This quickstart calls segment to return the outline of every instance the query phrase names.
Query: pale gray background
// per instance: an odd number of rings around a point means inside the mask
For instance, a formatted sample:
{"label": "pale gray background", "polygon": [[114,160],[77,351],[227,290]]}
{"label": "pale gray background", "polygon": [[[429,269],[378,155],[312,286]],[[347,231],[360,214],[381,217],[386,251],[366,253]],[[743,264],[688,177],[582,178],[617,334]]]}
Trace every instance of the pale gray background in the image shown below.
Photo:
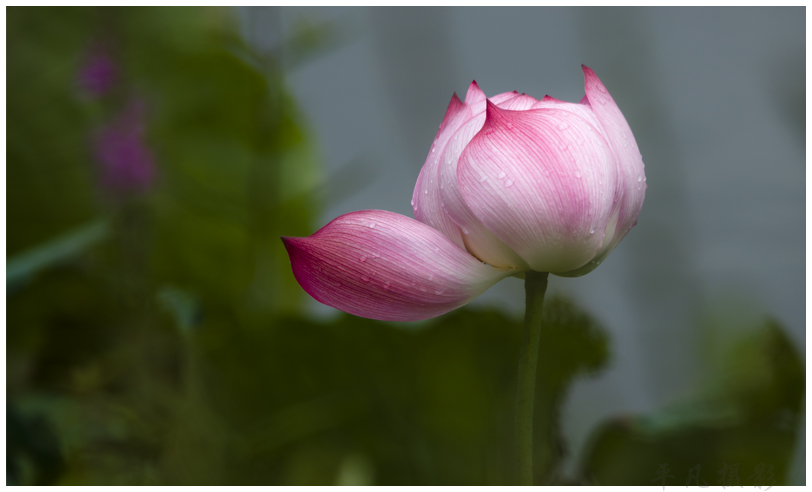
{"label": "pale gray background", "polygon": [[[710,316],[735,314],[743,326],[765,313],[779,319],[805,354],[805,8],[406,8],[247,8],[239,11],[246,37],[259,48],[273,48],[287,37],[298,20],[335,21],[346,35],[334,49],[287,71],[287,82],[318,141],[328,177],[352,162],[365,162],[369,170],[350,165],[341,180],[369,184],[342,201],[327,204],[318,226],[343,213],[363,209],[385,209],[411,216],[410,198],[416,179],[453,91],[462,97],[473,78],[489,96],[511,90],[577,102],[583,96],[582,62],[596,71],[628,119],[644,158],[649,187],[638,225],[597,271],[578,279],[551,278],[549,290],[565,292],[600,320],[612,335],[612,366],[597,378],[576,383],[563,411],[565,432],[576,457],[594,424],[611,415],[652,411],[684,397],[702,375],[702,321]],[[522,281],[508,278],[473,303],[496,306],[521,315],[524,297]],[[803,478],[804,440],[800,441],[797,473]],[[313,302],[311,312],[324,316],[333,310]]]}

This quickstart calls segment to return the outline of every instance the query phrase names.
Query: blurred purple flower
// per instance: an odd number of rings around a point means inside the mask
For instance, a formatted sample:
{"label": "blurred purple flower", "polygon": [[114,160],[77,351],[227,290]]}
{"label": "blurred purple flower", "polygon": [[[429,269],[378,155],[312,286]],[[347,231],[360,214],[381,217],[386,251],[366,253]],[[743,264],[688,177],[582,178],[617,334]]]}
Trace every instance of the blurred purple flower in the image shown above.
{"label": "blurred purple flower", "polygon": [[78,83],[80,87],[92,96],[96,97],[100,97],[104,95],[111,89],[115,82],[117,77],[117,65],[106,49],[101,47],[96,47],[91,50],[84,63],[80,68],[78,75]]}
{"label": "blurred purple flower", "polygon": [[104,187],[111,191],[121,192],[132,191],[142,191],[148,188],[152,184],[154,176],[154,162],[152,153],[144,141],[144,117],[145,109],[142,101],[133,101],[118,117],[101,129],[94,143],[95,157],[102,166],[102,180]]}

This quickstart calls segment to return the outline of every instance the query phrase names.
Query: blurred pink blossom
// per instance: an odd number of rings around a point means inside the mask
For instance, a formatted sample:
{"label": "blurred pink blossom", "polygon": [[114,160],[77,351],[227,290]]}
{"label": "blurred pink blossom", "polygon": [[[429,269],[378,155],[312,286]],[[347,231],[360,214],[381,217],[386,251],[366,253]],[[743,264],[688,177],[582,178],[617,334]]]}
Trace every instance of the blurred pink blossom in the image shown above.
{"label": "blurred pink blossom", "polygon": [[102,182],[104,187],[111,191],[123,192],[128,191],[142,191],[150,187],[155,175],[153,154],[144,140],[145,103],[136,100],[131,102],[123,112],[100,130],[94,141],[94,151],[95,157],[102,167]]}
{"label": "blurred pink blossom", "polygon": [[79,70],[78,77],[78,83],[81,88],[93,97],[100,97],[108,93],[115,83],[118,75],[118,67],[107,49],[101,46],[96,46],[90,50]]}

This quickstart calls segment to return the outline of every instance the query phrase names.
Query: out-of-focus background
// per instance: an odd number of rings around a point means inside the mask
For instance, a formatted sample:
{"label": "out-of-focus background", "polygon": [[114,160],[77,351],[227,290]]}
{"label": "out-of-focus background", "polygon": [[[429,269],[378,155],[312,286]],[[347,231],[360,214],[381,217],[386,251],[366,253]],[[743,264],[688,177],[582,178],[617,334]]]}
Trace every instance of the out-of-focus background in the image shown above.
{"label": "out-of-focus background", "polygon": [[473,78],[488,95],[512,90],[577,102],[583,96],[582,62],[597,72],[628,120],[645,160],[649,189],[638,224],[599,269],[582,278],[550,280],[536,404],[536,482],[561,484],[768,485],[805,484],[805,10],[801,8],[511,8],[11,8],[7,10],[7,277],[6,388],[7,484],[504,484],[512,481],[511,433],[515,378],[524,296],[520,279],[506,279],[465,308],[424,323],[382,323],[345,315],[311,300],[294,281],[279,236],[307,236],[339,214],[361,209],[385,209],[409,215],[412,188],[453,91],[462,95]]}

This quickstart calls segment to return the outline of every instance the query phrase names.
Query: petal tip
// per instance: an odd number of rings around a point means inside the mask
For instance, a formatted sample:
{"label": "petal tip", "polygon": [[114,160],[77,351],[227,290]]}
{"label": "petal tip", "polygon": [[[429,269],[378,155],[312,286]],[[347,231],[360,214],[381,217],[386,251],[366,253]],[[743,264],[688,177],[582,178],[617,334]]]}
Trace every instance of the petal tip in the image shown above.
{"label": "petal tip", "polygon": [[480,88],[476,80],[473,80],[469,86],[468,90],[465,97],[465,103],[470,105],[478,102],[486,98],[484,93]]}

